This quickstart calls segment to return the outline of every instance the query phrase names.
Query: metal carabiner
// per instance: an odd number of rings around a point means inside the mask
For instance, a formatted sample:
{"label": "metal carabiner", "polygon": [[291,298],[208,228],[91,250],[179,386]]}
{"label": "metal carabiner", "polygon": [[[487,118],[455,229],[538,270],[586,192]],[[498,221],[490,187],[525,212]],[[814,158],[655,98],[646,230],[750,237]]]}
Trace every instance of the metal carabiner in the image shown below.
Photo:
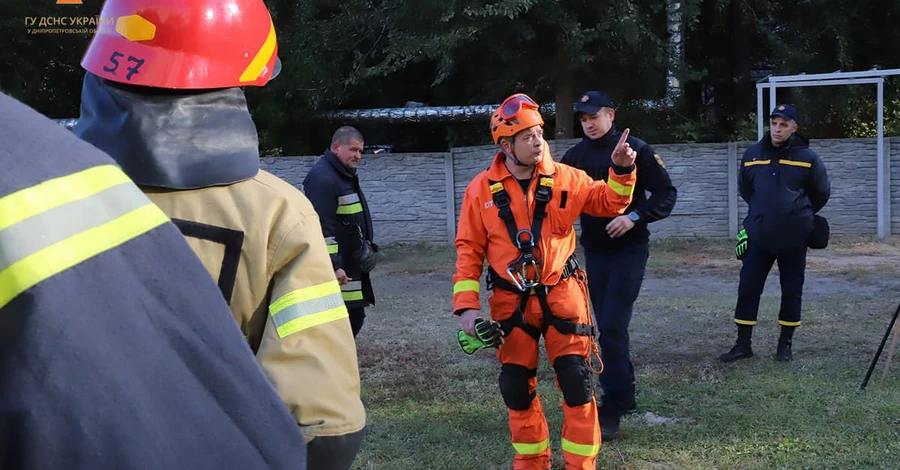
{"label": "metal carabiner", "polygon": [[[539,271],[540,273],[539,265],[534,259],[524,262],[520,259],[509,265],[507,271],[512,281],[520,291],[524,292],[540,284]],[[534,273],[539,276],[535,279],[528,279],[527,267],[531,265],[534,271]]]}

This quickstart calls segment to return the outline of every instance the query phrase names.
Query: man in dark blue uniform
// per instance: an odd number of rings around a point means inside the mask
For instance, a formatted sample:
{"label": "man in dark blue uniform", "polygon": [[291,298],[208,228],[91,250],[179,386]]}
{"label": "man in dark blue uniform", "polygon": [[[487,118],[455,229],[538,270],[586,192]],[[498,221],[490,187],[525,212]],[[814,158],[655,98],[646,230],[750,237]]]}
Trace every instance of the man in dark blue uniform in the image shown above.
{"label": "man in dark blue uniform", "polygon": [[184,468],[305,469],[306,445],[299,428],[264,375],[232,318],[220,291],[173,224],[108,157],[73,134],[14,99],[0,93],[0,269],[0,469],[140,469]]}
{"label": "man in dark blue uniform", "polygon": [[360,186],[357,170],[364,146],[363,136],[358,130],[350,126],[341,126],[333,135],[331,146],[309,171],[303,183],[304,193],[313,205],[319,217],[337,279],[341,285],[341,292],[347,308],[354,337],[358,335],[364,323],[366,306],[375,304],[375,299],[369,272],[374,268],[377,245],[373,243],[373,223],[365,197]]}
{"label": "man in dark blue uniform", "polygon": [[[648,224],[667,217],[673,209],[677,194],[661,158],[650,145],[633,136],[629,136],[627,142],[636,152],[637,181],[632,202],[623,215],[615,218],[599,218],[581,214],[581,243],[584,248],[591,301],[599,330],[604,371],[598,379],[604,392],[600,412],[600,422],[603,439],[613,438],[619,430],[620,417],[623,413],[636,411],[634,373],[631,362],[628,330],[633,311],[633,304],[639,294],[649,254],[649,235]],[[606,179],[611,163],[611,155],[621,134],[614,126],[615,110],[612,100],[603,92],[589,90],[579,98],[576,107],[585,136],[581,142],[567,151],[561,162],[583,170],[595,179]],[[646,192],[652,195],[647,199]]]}
{"label": "man in dark blue uniform", "polygon": [[792,339],[795,328],[801,324],[801,305],[807,250],[814,225],[814,215],[824,207],[830,197],[830,185],[824,165],[816,153],[809,148],[809,141],[796,133],[798,126],[797,110],[787,103],[775,107],[770,116],[770,131],[744,153],[739,172],[739,189],[741,197],[748,203],[749,210],[739,234],[736,255],[743,261],[734,320],[739,330],[735,346],[728,352],[720,356],[720,360],[727,363],[753,356],[751,345],[752,328],[756,325],[760,299],[767,276],[774,263],[778,264],[782,292],[779,319],[781,331],[775,358],[780,361],[792,361]]}

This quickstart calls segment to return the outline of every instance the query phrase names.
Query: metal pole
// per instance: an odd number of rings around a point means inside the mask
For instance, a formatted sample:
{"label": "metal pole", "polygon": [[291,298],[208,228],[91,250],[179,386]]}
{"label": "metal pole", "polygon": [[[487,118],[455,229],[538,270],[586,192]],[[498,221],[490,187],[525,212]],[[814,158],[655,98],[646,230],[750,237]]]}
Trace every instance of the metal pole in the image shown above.
{"label": "metal pole", "polygon": [[758,82],[756,86],[757,90],[757,141],[761,140],[763,136],[763,84]]}
{"label": "metal pole", "polygon": [[769,85],[770,92],[769,95],[769,108],[764,115],[768,117],[771,112],[776,108],[777,104],[776,98],[777,90],[777,84],[770,82]]}
{"label": "metal pole", "polygon": [[900,313],[900,303],[898,306],[890,322],[883,338],[872,361],[862,384],[861,385],[861,389],[865,389],[881,354],[892,329]]}
{"label": "metal pole", "polygon": [[884,79],[880,78],[877,84],[877,237],[879,241],[886,237],[885,191],[887,175],[885,173],[884,157],[883,114],[883,103]]}

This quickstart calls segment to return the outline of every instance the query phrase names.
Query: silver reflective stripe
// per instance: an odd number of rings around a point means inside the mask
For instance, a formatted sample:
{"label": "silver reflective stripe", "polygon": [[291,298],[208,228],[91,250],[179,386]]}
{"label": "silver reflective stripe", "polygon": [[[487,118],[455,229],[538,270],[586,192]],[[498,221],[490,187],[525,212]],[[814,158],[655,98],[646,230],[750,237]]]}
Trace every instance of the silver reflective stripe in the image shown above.
{"label": "silver reflective stripe", "polygon": [[334,237],[326,237],[325,240],[326,244],[329,245],[335,244],[337,243]]}
{"label": "silver reflective stripe", "polygon": [[361,281],[352,281],[341,286],[341,291],[357,291],[362,290],[362,285]]}
{"label": "silver reflective stripe", "polygon": [[0,231],[0,272],[30,255],[91,228],[99,226],[109,222],[150,203],[149,199],[129,182],[111,187],[88,197],[55,207],[21,221]]}
{"label": "silver reflective stripe", "polygon": [[360,202],[360,197],[355,193],[354,193],[338,197],[338,203],[341,205],[347,205],[355,203]]}
{"label": "silver reflective stripe", "polygon": [[325,296],[299,302],[292,304],[273,315],[272,319],[277,329],[292,321],[305,316],[322,313],[332,309],[339,308],[344,306],[344,301],[341,295],[334,293]]}

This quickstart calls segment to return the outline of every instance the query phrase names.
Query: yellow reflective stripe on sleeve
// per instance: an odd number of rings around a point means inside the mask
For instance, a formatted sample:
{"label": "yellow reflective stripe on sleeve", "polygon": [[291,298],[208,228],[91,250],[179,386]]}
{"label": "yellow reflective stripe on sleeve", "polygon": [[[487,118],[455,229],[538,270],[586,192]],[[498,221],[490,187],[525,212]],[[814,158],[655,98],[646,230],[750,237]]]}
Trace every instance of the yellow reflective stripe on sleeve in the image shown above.
{"label": "yellow reflective stripe on sleeve", "polygon": [[335,280],[321,284],[295,290],[282,296],[269,306],[270,315],[280,338],[284,338],[290,335],[309,328],[349,316],[342,300],[339,283]]}
{"label": "yellow reflective stripe on sleeve", "polygon": [[329,254],[337,254],[339,251],[339,246],[337,242],[334,237],[326,237],[325,240],[327,248]]}
{"label": "yellow reflective stripe on sleeve", "polygon": [[128,177],[115,165],[104,165],[91,168],[66,176],[49,180],[8,195],[0,199],[0,230],[47,210],[78,200],[83,199],[111,187],[130,181]]}
{"label": "yellow reflective stripe on sleeve", "polygon": [[549,438],[537,443],[519,443],[513,442],[512,444],[518,454],[527,455],[533,455],[541,453],[549,448]]}
{"label": "yellow reflective stripe on sleeve", "polygon": [[753,160],[755,161],[750,161],[744,162],[744,167],[758,165],[763,165],[771,163],[771,160]]}
{"label": "yellow reflective stripe on sleeve", "polygon": [[627,186],[609,177],[608,186],[616,193],[623,196],[628,196],[632,195],[634,190],[634,186]]}
{"label": "yellow reflective stripe on sleeve", "polygon": [[274,24],[271,24],[269,32],[265,41],[255,56],[245,69],[239,78],[239,82],[250,82],[258,79],[275,51],[277,42]]}
{"label": "yellow reflective stripe on sleeve", "polygon": [[563,438],[561,441],[561,447],[562,451],[581,456],[590,457],[597,455],[600,449],[600,442],[592,445],[578,444]]}
{"label": "yellow reflective stripe on sleeve", "polygon": [[363,300],[362,283],[361,281],[351,281],[341,286],[341,294],[345,302],[347,302],[359,300]]}
{"label": "yellow reflective stripe on sleeve", "polygon": [[757,325],[757,321],[734,319],[734,322],[741,325],[746,325],[753,326]]}
{"label": "yellow reflective stripe on sleeve", "polygon": [[791,327],[796,327],[801,325],[801,321],[791,322],[779,320],[779,325]]}
{"label": "yellow reflective stripe on sleeve", "polygon": [[363,208],[361,203],[354,203],[354,204],[338,206],[337,210],[337,214],[344,215],[354,214],[362,212]]}
{"label": "yellow reflective stripe on sleeve", "polygon": [[353,301],[363,300],[364,297],[362,291],[351,291],[349,292],[341,292],[342,297],[344,301],[348,302]]}
{"label": "yellow reflective stripe on sleeve", "polygon": [[4,306],[26,290],[51,277],[143,234],[167,222],[167,216],[155,205],[114,165],[103,165],[41,183],[0,198],[0,275],[0,307]]}
{"label": "yellow reflective stripe on sleeve", "polygon": [[472,291],[478,293],[480,292],[480,282],[477,280],[462,280],[454,283],[453,294],[455,295],[461,292],[467,292]]}
{"label": "yellow reflective stripe on sleeve", "polygon": [[779,160],[780,165],[781,164],[800,167],[807,168],[811,168],[811,163],[791,160]]}

